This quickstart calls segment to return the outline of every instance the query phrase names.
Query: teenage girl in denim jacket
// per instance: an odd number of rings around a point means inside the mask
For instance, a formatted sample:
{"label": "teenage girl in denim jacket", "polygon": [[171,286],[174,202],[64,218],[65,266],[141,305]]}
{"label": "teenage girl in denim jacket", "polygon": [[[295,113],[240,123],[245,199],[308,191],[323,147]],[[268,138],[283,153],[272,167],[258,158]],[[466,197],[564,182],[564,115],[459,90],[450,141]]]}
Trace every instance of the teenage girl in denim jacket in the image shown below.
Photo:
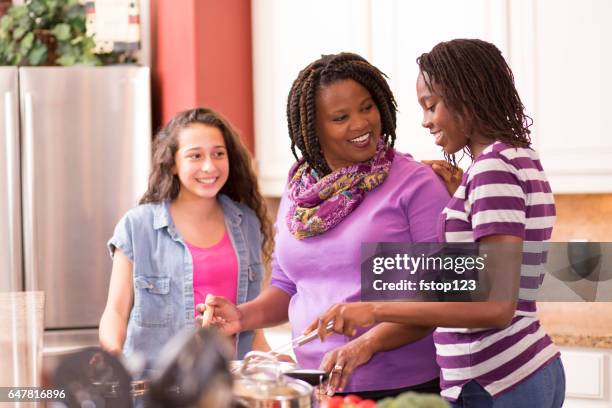
{"label": "teenage girl in denim jacket", "polygon": [[[200,108],[178,113],[158,134],[154,143],[152,168],[148,188],[138,206],[128,211],[118,224],[108,244],[113,261],[107,304],[100,322],[99,338],[103,348],[116,354],[124,352],[127,357],[137,352],[143,353],[147,368],[151,366],[163,345],[183,327],[193,325],[196,314],[194,304],[203,303],[207,294],[212,293],[231,297],[239,304],[255,298],[259,294],[265,264],[269,261],[272,245],[271,222],[267,219],[265,204],[258,190],[249,155],[237,133],[225,119],[211,109]],[[236,344],[236,354],[239,359],[251,349],[269,349],[261,332],[239,334]]]}

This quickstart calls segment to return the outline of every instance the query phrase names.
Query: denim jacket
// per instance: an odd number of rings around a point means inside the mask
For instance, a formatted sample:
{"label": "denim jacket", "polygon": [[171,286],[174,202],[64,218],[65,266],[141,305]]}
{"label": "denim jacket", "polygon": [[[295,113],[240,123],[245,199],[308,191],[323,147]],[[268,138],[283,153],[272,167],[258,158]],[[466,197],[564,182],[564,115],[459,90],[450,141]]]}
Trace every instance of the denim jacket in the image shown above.
{"label": "denim jacket", "polygon": [[[151,368],[164,344],[183,327],[193,325],[194,314],[193,264],[191,254],[176,228],[169,213],[169,202],[155,204],[144,204],[129,210],[117,224],[108,245],[112,256],[115,248],[119,248],[133,263],[133,279],[134,301],[129,318],[123,352],[127,357],[135,353],[143,353],[147,369]],[[218,197],[223,209],[226,229],[233,245],[239,265],[237,288],[237,305],[254,299],[260,292],[263,270],[261,258],[261,242],[260,223],[254,212],[246,206],[235,202],[221,193]],[[241,359],[252,347],[253,332],[244,332],[237,335],[236,356]]]}

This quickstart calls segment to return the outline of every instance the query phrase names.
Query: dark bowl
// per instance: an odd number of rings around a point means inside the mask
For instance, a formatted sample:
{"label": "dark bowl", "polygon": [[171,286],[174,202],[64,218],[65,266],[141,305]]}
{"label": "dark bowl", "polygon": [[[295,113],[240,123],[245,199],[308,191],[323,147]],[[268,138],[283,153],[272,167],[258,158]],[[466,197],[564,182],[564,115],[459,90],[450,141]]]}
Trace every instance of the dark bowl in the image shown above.
{"label": "dark bowl", "polygon": [[307,382],[309,384],[315,386],[319,385],[323,382],[328,379],[328,374],[324,371],[320,370],[308,369],[297,369],[293,370],[284,372],[284,375]]}

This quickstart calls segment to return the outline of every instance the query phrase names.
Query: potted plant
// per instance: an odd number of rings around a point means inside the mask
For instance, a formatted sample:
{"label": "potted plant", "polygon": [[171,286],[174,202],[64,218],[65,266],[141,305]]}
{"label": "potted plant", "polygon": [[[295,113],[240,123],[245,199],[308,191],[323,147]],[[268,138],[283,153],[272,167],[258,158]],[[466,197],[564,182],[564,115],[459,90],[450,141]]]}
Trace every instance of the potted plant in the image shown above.
{"label": "potted plant", "polygon": [[101,61],[93,52],[95,44],[93,37],[86,34],[85,8],[76,0],[27,0],[24,4],[11,6],[7,12],[0,20],[0,65],[61,65],[66,66],[78,64],[95,65],[100,65]]}

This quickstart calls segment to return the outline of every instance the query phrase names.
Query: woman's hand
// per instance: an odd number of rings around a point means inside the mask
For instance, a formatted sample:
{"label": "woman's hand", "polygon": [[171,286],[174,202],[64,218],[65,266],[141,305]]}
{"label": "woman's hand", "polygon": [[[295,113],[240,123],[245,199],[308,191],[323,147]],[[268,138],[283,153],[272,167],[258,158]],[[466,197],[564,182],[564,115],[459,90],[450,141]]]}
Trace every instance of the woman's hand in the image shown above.
{"label": "woman's hand", "polygon": [[352,373],[358,367],[368,362],[374,353],[373,345],[368,337],[361,336],[342,346],[325,354],[321,363],[320,369],[330,373],[327,388],[327,395],[331,396],[337,391],[341,392],[346,386]]}
{"label": "woman's hand", "polygon": [[200,313],[202,313],[202,317],[198,316],[197,321],[204,327],[211,325],[217,327],[224,335],[232,335],[242,331],[242,314],[239,308],[224,297],[219,296],[215,296],[208,294],[204,304],[198,304],[195,309]]}
{"label": "woman's hand", "polygon": [[444,160],[423,160],[422,163],[426,164],[431,166],[433,171],[442,178],[451,196],[455,193],[461,183],[462,178],[463,174],[463,170],[458,167],[453,167],[451,164]]}
{"label": "woman's hand", "polygon": [[333,321],[333,331],[351,337],[355,335],[357,327],[365,327],[373,325],[376,321],[374,313],[375,303],[365,303],[358,302],[354,303],[336,304],[328,309],[321,317],[310,324],[303,332],[308,333],[316,329],[321,340],[323,342],[329,333],[326,332],[326,327],[329,322]]}

